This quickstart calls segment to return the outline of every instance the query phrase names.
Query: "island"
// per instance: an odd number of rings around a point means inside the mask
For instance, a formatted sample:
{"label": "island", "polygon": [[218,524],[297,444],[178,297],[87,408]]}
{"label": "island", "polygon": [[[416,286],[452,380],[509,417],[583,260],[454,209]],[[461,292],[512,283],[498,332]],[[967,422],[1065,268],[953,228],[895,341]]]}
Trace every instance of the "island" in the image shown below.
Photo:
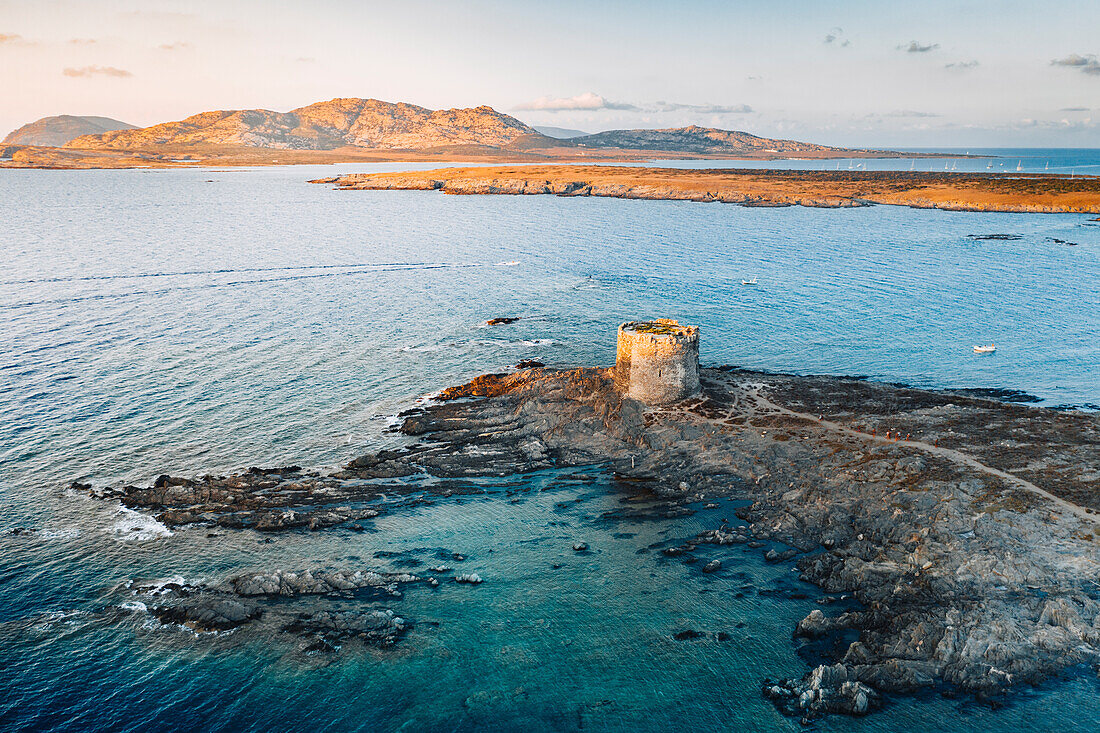
{"label": "island", "polygon": [[0,144],[0,168],[152,168],[310,164],[380,161],[478,161],[499,163],[608,160],[643,160],[654,158],[780,159],[785,158],[924,158],[933,154],[867,149],[850,149],[793,140],[768,138],[741,131],[691,126],[681,128],[618,130],[566,138],[551,137],[513,117],[486,106],[441,110],[433,110],[408,103],[356,98],[338,98],[283,112],[261,109],[203,111],[180,120],[140,128],[109,118],[62,115],[40,119],[11,132]]}
{"label": "island", "polygon": [[429,171],[346,175],[317,179],[313,183],[334,184],[339,190],[432,190],[462,195],[485,194],[588,196],[633,199],[732,203],[747,206],[800,206],[836,208],[881,204],[963,211],[1042,213],[1100,213],[1100,177],[1015,173],[977,173],[825,170],[701,169],[599,165],[524,165],[437,169]]}

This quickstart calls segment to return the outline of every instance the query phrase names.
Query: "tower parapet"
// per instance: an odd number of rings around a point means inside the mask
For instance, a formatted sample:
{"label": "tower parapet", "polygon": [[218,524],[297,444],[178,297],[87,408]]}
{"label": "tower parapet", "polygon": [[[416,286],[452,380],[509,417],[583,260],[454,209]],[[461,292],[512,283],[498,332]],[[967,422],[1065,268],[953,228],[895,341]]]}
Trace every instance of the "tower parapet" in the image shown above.
{"label": "tower parapet", "polygon": [[628,396],[648,404],[664,404],[681,400],[699,391],[699,375],[698,356],[699,330],[697,326],[682,326],[672,319],[656,319],[651,321],[628,322],[621,325],[618,334],[615,380],[617,388]]}

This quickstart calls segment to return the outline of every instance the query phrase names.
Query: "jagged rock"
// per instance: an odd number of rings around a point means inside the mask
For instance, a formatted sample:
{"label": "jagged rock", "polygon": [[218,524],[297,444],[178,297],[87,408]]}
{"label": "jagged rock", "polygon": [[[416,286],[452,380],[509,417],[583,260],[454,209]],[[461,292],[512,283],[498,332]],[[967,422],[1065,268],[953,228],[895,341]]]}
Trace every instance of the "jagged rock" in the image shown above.
{"label": "jagged rock", "polygon": [[802,717],[804,722],[808,722],[826,713],[839,713],[858,716],[866,714],[881,704],[881,697],[876,691],[856,679],[843,664],[820,665],[801,680],[783,680],[778,682],[764,681],[763,694],[775,703],[785,714]]}
{"label": "jagged rock", "polygon": [[414,582],[419,579],[414,575],[399,573],[384,573],[373,571],[309,571],[278,571],[270,573],[245,574],[232,578],[229,582],[235,592],[242,596],[289,596],[325,594],[354,591],[366,588],[371,588],[393,595],[398,595],[397,584]]}
{"label": "jagged rock", "polygon": [[155,606],[149,611],[163,623],[173,623],[185,625],[200,631],[225,630],[238,627],[260,617],[264,611],[255,603],[247,603],[233,598],[211,597],[199,599],[187,605]]}
{"label": "jagged rock", "polygon": [[352,638],[357,638],[378,646],[390,646],[408,629],[405,620],[390,610],[382,610],[354,611],[322,611],[302,614],[284,627],[284,631],[299,635],[315,634],[329,645]]}

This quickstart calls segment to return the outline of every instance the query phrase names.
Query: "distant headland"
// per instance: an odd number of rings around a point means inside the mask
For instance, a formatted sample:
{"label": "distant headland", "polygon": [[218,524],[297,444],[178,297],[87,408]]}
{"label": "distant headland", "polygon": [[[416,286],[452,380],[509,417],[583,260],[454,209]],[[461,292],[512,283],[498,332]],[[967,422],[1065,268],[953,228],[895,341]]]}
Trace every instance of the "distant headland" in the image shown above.
{"label": "distant headland", "polygon": [[511,116],[487,106],[433,111],[413,104],[356,98],[339,98],[283,112],[262,109],[206,111],[180,120],[139,128],[106,118],[50,117],[28,124],[10,134],[0,145],[0,167],[69,168],[185,167],[199,165],[264,165],[349,162],[372,160],[481,160],[505,162],[531,162],[676,158],[730,158],[734,159],[923,157],[913,153],[833,147],[804,142],[761,137],[745,132],[693,126],[655,130],[616,130],[565,138],[549,136]]}

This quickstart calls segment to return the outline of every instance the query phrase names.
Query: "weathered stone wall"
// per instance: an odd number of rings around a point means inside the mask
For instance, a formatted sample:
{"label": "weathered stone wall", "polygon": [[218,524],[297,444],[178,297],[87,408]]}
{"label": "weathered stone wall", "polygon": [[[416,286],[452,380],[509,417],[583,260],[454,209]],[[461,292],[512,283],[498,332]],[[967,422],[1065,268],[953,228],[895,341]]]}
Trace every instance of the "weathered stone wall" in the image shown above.
{"label": "weathered stone wall", "polygon": [[681,326],[673,319],[657,319],[653,321],[624,323],[619,327],[615,376],[617,388],[628,396],[648,404],[663,404],[678,401],[699,391],[698,343],[699,335],[697,326]]}

